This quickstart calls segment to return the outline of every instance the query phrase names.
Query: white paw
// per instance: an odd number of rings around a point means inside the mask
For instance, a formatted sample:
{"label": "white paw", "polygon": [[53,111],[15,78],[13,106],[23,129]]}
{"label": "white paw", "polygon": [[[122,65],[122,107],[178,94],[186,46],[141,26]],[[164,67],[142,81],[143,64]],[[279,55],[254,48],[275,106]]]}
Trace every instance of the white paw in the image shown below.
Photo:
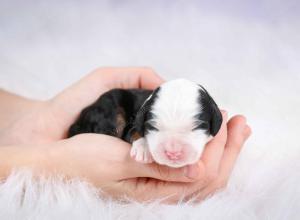
{"label": "white paw", "polygon": [[149,150],[146,142],[144,138],[139,138],[139,139],[135,141],[132,143],[132,147],[130,152],[130,156],[136,160],[137,161],[143,163],[149,163],[153,162],[153,159],[151,154]]}

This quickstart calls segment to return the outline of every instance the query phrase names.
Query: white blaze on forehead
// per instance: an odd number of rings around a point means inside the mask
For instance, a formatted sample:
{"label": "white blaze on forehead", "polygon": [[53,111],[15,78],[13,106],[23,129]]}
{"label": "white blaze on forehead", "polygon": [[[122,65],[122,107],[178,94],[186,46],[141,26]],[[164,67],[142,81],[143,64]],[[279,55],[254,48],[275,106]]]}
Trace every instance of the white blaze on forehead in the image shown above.
{"label": "white blaze on forehead", "polygon": [[[157,163],[167,165],[173,167],[180,167],[197,162],[209,138],[205,130],[198,129],[193,131],[193,128],[199,123],[195,117],[197,114],[201,113],[202,109],[201,103],[199,103],[200,94],[199,91],[203,89],[197,84],[185,79],[179,79],[175,80],[169,81],[161,85],[151,106],[151,113],[153,113],[152,124],[159,130],[150,130],[145,136],[146,142],[153,158]],[[176,149],[181,151],[184,158],[174,161],[168,157],[167,151]]]}
{"label": "white blaze on forehead", "polygon": [[152,107],[152,111],[156,117],[153,120],[158,129],[162,131],[165,130],[183,129],[184,130],[188,129],[192,129],[195,120],[194,116],[198,114],[201,109],[201,107],[198,101],[199,97],[199,91],[200,87],[195,83],[185,79],[178,79],[169,81],[161,85],[158,93],[154,103]]}

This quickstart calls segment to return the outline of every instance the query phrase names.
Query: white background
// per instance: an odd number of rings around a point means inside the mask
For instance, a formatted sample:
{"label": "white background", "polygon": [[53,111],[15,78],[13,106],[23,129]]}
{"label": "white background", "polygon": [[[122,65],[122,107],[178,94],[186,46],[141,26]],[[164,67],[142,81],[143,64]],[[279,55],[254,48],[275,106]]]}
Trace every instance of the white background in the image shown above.
{"label": "white background", "polygon": [[[232,184],[241,188],[248,196],[263,191],[267,196],[262,200],[252,199],[244,209],[254,213],[273,215],[275,210],[282,214],[289,207],[290,217],[294,215],[300,198],[295,192],[295,185],[300,183],[299,174],[295,181],[285,182],[299,173],[300,146],[298,137],[300,132],[300,5],[299,1],[262,0],[230,1],[102,1],[6,1],[0,0],[0,87],[32,98],[45,99],[51,97],[95,68],[102,66],[151,66],[166,79],[181,77],[192,79],[205,86],[222,109],[226,109],[231,113],[244,113],[253,129],[253,136],[244,149],[232,178]],[[282,200],[289,192],[286,207],[276,203]],[[278,184],[287,184],[280,192]],[[266,207],[258,205],[267,203]]]}

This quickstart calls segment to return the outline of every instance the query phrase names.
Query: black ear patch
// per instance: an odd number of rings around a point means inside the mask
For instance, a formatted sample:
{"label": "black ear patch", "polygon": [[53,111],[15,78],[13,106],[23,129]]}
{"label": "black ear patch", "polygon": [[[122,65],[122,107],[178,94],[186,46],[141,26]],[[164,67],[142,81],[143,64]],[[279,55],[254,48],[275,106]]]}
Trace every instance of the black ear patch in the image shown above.
{"label": "black ear patch", "polygon": [[151,124],[150,120],[154,118],[155,117],[151,111],[152,106],[156,99],[159,91],[160,89],[160,87],[158,87],[158,88],[154,90],[150,97],[151,98],[148,98],[139,110],[135,118],[134,127],[136,132],[138,132],[143,138],[145,135],[150,130],[157,130],[154,125]]}
{"label": "black ear patch", "polygon": [[205,88],[200,85],[198,86],[202,87],[199,90],[199,98],[198,100],[201,106],[200,113],[196,116],[198,121],[201,123],[195,128],[198,129],[203,129],[207,130],[207,133],[213,136],[215,136],[218,132],[221,126],[222,122],[222,115],[216,103],[215,102],[206,90]]}

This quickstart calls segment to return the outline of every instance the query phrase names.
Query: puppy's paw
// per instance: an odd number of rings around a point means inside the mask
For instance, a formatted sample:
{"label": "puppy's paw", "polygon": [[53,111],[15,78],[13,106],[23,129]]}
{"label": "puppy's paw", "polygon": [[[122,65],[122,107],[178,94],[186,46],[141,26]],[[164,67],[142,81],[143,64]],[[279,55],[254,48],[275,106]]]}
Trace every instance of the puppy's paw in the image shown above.
{"label": "puppy's paw", "polygon": [[132,147],[130,153],[131,157],[137,161],[138,162],[145,163],[149,163],[153,162],[153,159],[151,154],[149,150],[146,142],[144,138],[139,138],[139,139],[135,141],[132,143]]}

